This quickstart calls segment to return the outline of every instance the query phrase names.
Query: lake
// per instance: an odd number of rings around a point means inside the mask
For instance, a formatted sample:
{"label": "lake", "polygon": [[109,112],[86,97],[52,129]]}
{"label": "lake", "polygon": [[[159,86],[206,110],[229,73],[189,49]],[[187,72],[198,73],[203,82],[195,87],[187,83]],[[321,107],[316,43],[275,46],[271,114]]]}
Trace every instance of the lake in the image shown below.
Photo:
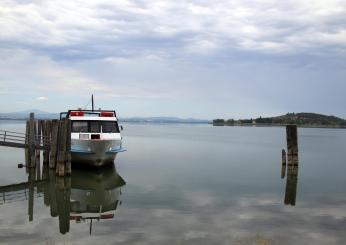
{"label": "lake", "polygon": [[[237,244],[241,245],[266,244],[346,244],[346,163],[346,130],[336,129],[298,128],[299,167],[294,174],[290,173],[282,180],[281,175],[281,150],[286,147],[286,133],[283,127],[215,127],[211,125],[169,124],[124,124],[123,134],[126,151],[117,155],[114,165],[97,170],[73,169],[71,178],[59,178],[41,165],[38,174],[36,169],[17,168],[17,163],[24,163],[24,150],[0,146],[0,186],[13,186],[0,189],[0,244]],[[0,122],[0,129],[24,132],[24,123]],[[30,184],[24,183],[36,178],[35,186],[31,186],[34,198],[30,201]]]}

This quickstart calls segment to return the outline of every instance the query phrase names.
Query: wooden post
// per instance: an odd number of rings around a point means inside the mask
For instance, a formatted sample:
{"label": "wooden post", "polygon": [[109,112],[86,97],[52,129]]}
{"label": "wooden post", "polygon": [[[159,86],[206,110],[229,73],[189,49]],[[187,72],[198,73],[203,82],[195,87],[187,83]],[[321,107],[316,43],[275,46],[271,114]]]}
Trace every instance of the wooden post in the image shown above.
{"label": "wooden post", "polygon": [[[45,147],[51,147],[51,129],[52,121],[50,120],[46,120],[44,123],[45,132],[44,135],[44,142],[43,142]],[[49,157],[50,149],[48,150],[44,150],[43,155],[43,162],[46,164],[50,163],[49,162]]]}
{"label": "wooden post", "polygon": [[58,120],[52,120],[51,127],[51,137],[50,148],[50,152],[49,167],[51,168],[55,168],[56,164],[57,148],[57,144],[59,129],[59,124]]}
{"label": "wooden post", "polygon": [[298,142],[297,129],[297,125],[287,125],[286,127],[287,145],[287,154],[290,155],[298,155]]}
{"label": "wooden post", "polygon": [[35,126],[34,113],[30,113],[29,126],[29,150],[30,158],[29,167],[33,167],[35,163]]}
{"label": "wooden post", "polygon": [[[42,126],[42,145],[45,147],[47,147],[47,128],[48,120],[44,120]],[[43,152],[43,164],[49,163],[47,162],[48,158],[47,155],[48,157],[48,152],[49,151],[45,150]]]}
{"label": "wooden post", "polygon": [[66,131],[66,138],[65,161],[65,172],[68,176],[69,175],[71,174],[71,122],[68,118],[66,121],[67,130]]}
{"label": "wooden post", "polygon": [[65,174],[65,162],[66,148],[67,138],[66,140],[67,134],[67,122],[69,122],[65,119],[59,122],[60,126],[59,134],[58,145],[58,154],[57,163],[56,172],[58,176],[64,176]]}
{"label": "wooden post", "polygon": [[41,138],[42,126],[41,124],[42,120],[35,120],[35,125],[36,123],[35,127],[36,131],[35,136],[36,140],[35,141],[36,150],[35,151],[36,158],[36,162],[39,161],[40,161],[40,150],[36,148],[39,147],[41,143]]}
{"label": "wooden post", "polygon": [[26,171],[28,174],[28,166],[30,166],[31,156],[30,157],[29,141],[29,133],[30,129],[29,120],[27,120],[26,123],[26,134],[25,143],[27,147],[25,149],[25,161]]}

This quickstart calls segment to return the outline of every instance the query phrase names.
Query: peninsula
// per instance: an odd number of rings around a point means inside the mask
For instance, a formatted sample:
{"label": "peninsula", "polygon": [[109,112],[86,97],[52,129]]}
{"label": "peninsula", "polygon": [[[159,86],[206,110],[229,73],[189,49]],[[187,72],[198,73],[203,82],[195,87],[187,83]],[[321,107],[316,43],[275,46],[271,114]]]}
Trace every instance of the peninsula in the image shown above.
{"label": "peninsula", "polygon": [[230,119],[227,120],[223,119],[213,119],[213,126],[247,126],[251,125],[262,126],[280,126],[290,124],[295,124],[301,127],[327,127],[346,128],[346,120],[335,116],[329,116],[321,114],[313,113],[306,113],[288,113],[285,115],[273,117],[261,117],[254,119],[253,118],[249,119],[242,119],[238,120]]}

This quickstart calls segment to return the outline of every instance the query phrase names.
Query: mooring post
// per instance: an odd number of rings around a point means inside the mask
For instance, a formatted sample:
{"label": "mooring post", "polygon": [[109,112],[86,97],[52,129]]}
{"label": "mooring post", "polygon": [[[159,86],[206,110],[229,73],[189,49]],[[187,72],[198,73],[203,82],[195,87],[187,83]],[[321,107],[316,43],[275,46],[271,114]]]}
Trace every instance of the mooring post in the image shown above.
{"label": "mooring post", "polygon": [[57,148],[57,144],[59,129],[59,121],[55,119],[56,120],[52,120],[51,125],[51,136],[50,149],[50,153],[49,166],[51,169],[55,168],[56,164]]}
{"label": "mooring post", "polygon": [[29,150],[30,158],[29,167],[33,167],[35,163],[35,125],[34,112],[30,113],[29,126]]}
{"label": "mooring post", "polygon": [[[52,121],[50,120],[46,120],[44,124],[45,126],[45,132],[44,145],[46,149],[43,154],[44,154],[44,163],[47,164],[49,163],[49,157],[51,145],[52,140],[51,135],[52,134],[51,130],[52,126]],[[47,149],[48,147],[49,149],[49,150]]]}
{"label": "mooring post", "polygon": [[58,149],[58,154],[57,163],[56,172],[58,176],[64,176],[65,174],[65,162],[66,146],[67,122],[66,124],[67,120],[65,119],[59,121],[60,127],[61,130],[59,130]]}
{"label": "mooring post", "polygon": [[42,120],[35,120],[35,124],[36,124],[35,128],[37,129],[36,132],[36,143],[35,141],[36,148],[35,152],[36,158],[36,164],[40,162],[40,153],[41,153],[40,149],[37,148],[40,146],[41,142],[41,138],[42,126],[41,124]]}
{"label": "mooring post", "polygon": [[25,151],[25,160],[26,172],[28,172],[28,166],[30,165],[30,161],[31,159],[29,145],[30,147],[29,142],[29,132],[30,128],[29,124],[29,120],[27,120],[26,123],[26,131],[25,142],[26,146]]}
{"label": "mooring post", "polygon": [[287,154],[290,155],[298,155],[298,142],[297,129],[297,125],[288,125],[286,126],[287,144]]}
{"label": "mooring post", "polygon": [[71,174],[71,122],[68,118],[66,121],[66,128],[67,126],[66,135],[66,140],[65,163],[65,172],[68,176],[69,175]]}
{"label": "mooring post", "polygon": [[[44,120],[42,123],[42,144],[44,148],[48,147],[47,146],[47,124],[48,120]],[[44,149],[42,156],[43,154],[43,165],[47,163],[47,151],[48,150]]]}

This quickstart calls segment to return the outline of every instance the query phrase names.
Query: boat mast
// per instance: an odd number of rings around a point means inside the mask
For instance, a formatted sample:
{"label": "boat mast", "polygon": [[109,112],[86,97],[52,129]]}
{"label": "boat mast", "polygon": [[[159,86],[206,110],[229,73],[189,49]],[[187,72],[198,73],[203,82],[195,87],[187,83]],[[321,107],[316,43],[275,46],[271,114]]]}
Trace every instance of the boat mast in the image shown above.
{"label": "boat mast", "polygon": [[92,96],[92,111],[94,111],[94,102],[93,93]]}

